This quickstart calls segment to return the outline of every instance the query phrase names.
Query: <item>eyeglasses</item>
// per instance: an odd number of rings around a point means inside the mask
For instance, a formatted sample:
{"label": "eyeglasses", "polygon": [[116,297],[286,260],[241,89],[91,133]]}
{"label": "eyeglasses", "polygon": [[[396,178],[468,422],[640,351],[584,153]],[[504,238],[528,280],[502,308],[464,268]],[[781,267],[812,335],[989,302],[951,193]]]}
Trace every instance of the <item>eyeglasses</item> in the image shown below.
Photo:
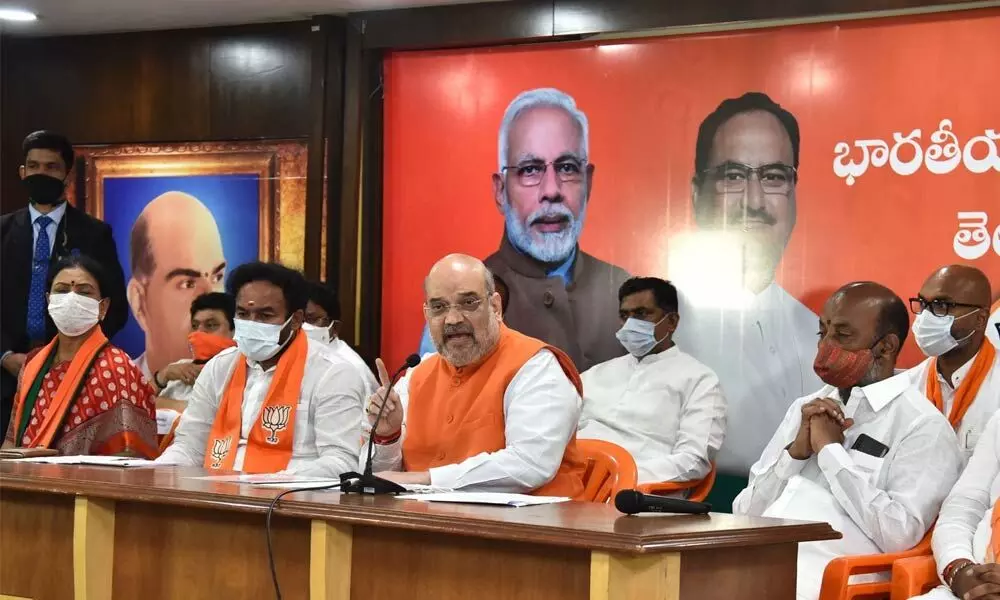
{"label": "eyeglasses", "polygon": [[914,314],[919,314],[929,308],[932,314],[939,317],[944,317],[949,315],[954,308],[959,307],[963,307],[979,309],[985,309],[986,307],[977,305],[940,300],[933,300],[929,301],[921,297],[909,298],[910,308]]}
{"label": "eyeglasses", "polygon": [[485,300],[479,297],[468,297],[454,304],[440,301],[434,301],[430,303],[425,303],[424,308],[425,312],[430,316],[434,318],[439,318],[449,313],[453,308],[457,309],[464,314],[471,314],[476,312]]}
{"label": "eyeglasses", "polygon": [[781,163],[768,164],[755,168],[745,164],[733,162],[726,162],[720,165],[703,170],[700,174],[712,180],[717,193],[741,193],[745,191],[751,176],[755,175],[760,183],[762,190],[768,194],[786,194],[790,192],[797,180],[797,172],[794,167]]}
{"label": "eyeglasses", "polygon": [[505,166],[501,169],[505,174],[512,171],[517,178],[519,184],[526,187],[538,186],[541,182],[548,167],[552,165],[559,181],[563,183],[578,183],[582,181],[586,162],[573,159],[561,159],[553,162],[531,161],[512,166]]}

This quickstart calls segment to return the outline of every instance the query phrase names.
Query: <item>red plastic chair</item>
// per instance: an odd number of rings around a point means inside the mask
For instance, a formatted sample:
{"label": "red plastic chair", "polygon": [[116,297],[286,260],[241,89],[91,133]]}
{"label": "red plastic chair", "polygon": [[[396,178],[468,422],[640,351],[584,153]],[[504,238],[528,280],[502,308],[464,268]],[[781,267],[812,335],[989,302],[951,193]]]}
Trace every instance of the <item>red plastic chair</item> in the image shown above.
{"label": "red plastic chair", "polygon": [[620,490],[636,488],[638,474],[636,464],[629,452],[616,444],[602,440],[585,439],[576,441],[577,447],[586,460],[587,465],[584,477],[585,490],[579,499],[599,503],[610,503]]}
{"label": "red plastic chair", "polygon": [[856,575],[880,573],[891,574],[897,561],[914,557],[931,556],[931,545],[932,527],[915,547],[904,552],[869,555],[839,557],[830,562],[825,569],[820,596],[820,600],[889,599],[892,591],[892,581],[858,583],[850,584],[850,577]]}
{"label": "red plastic chair", "polygon": [[711,464],[711,470],[703,479],[684,482],[663,482],[642,484],[637,489],[643,493],[661,495],[666,495],[685,491],[689,491],[687,498],[692,501],[702,502],[707,498],[713,487],[716,476],[716,466],[713,460]]}

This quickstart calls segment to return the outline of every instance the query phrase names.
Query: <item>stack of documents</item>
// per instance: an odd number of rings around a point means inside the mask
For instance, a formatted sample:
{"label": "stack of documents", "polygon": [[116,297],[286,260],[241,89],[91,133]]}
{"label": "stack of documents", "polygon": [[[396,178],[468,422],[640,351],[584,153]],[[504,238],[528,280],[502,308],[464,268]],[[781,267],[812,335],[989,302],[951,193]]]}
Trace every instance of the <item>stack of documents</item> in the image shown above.
{"label": "stack of documents", "polygon": [[154,462],[150,460],[133,458],[120,456],[98,456],[77,455],[73,456],[53,456],[26,458],[8,459],[3,460],[16,460],[22,463],[33,463],[75,465],[104,466],[110,466],[123,468],[138,467],[146,467],[153,466]]}
{"label": "stack of documents", "polygon": [[446,492],[444,493],[421,493],[401,495],[396,498],[434,502],[479,504],[496,505],[515,507],[520,507],[567,502],[571,499],[567,497],[557,497],[535,496],[520,494],[514,494],[479,492]]}
{"label": "stack of documents", "polygon": [[336,488],[340,486],[340,479],[312,477],[280,473],[270,473],[268,474],[243,474],[212,476],[191,477],[191,479],[219,482],[244,484],[264,488],[308,489],[327,488]]}

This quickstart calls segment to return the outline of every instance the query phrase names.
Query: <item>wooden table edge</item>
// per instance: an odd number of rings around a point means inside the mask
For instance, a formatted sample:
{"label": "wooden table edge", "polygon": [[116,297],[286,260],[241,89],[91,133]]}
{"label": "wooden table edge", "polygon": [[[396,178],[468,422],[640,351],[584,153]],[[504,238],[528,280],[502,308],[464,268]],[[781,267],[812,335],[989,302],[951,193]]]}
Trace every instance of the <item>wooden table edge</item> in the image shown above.
{"label": "wooden table edge", "polygon": [[[382,508],[297,501],[283,498],[275,509],[275,514],[314,521],[320,520],[352,526],[382,527],[469,537],[475,537],[635,555],[717,548],[741,547],[840,539],[840,535],[828,523],[806,522],[729,531],[679,532],[644,536],[625,533],[605,533],[548,526],[542,526],[439,515],[425,515]],[[111,486],[80,489],[81,480],[48,478],[5,474],[0,479],[0,491],[9,490],[79,496],[118,501],[139,502],[264,515],[273,498],[174,490],[117,483]]]}

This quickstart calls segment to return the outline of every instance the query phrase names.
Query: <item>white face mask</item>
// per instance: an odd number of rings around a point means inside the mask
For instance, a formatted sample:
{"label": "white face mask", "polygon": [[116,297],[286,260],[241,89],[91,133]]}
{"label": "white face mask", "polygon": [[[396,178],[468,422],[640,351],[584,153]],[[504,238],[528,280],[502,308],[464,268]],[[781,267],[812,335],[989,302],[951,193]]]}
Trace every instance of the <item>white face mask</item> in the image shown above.
{"label": "white face mask", "polygon": [[240,352],[252,361],[259,362],[268,360],[276,355],[291,338],[286,339],[284,344],[279,342],[282,329],[290,323],[291,316],[282,325],[263,323],[235,318],[235,330],[234,339]]}
{"label": "white face mask", "polygon": [[[941,317],[933,314],[929,309],[925,309],[917,315],[912,326],[913,331],[916,342],[924,354],[930,357],[937,357],[945,354],[956,348],[963,342],[971,338],[975,332],[971,333],[960,340],[956,340],[951,333],[952,326],[957,319],[952,315]],[[976,313],[981,309],[977,309],[958,318],[961,319]]]}
{"label": "white face mask", "polygon": [[617,338],[626,350],[637,358],[642,358],[648,354],[661,342],[666,339],[666,335],[658,341],[655,337],[655,327],[665,320],[666,316],[656,323],[630,317],[616,334]]}
{"label": "white face mask", "polygon": [[60,333],[70,337],[76,337],[85,333],[97,325],[100,319],[100,302],[92,298],[80,295],[74,292],[67,293],[56,293],[50,294],[48,304],[48,312]]}
{"label": "white face mask", "polygon": [[302,328],[308,338],[323,344],[329,344],[332,340],[330,334],[330,328],[312,325],[308,323],[303,323]]}

